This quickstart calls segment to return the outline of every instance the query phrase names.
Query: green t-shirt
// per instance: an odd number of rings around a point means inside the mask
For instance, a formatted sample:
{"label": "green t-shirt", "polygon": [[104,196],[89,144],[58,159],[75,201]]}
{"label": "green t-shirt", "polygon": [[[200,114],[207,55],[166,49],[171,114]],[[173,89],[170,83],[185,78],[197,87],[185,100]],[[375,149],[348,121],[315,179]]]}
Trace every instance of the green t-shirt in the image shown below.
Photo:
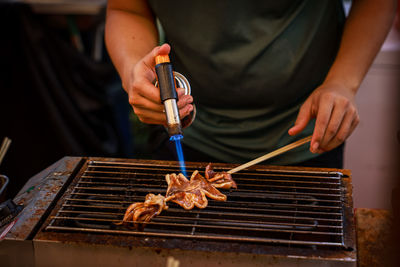
{"label": "green t-shirt", "polygon": [[[184,139],[185,144],[222,161],[239,163],[248,161],[312,133],[313,127],[312,122],[299,136],[291,137],[287,132],[294,123],[301,105],[314,89],[322,83],[337,53],[345,18],[341,1],[325,0],[311,0],[297,1],[291,0],[269,1],[217,0],[165,1],[150,0],[150,5],[162,24],[168,42],[172,47],[171,57],[175,70],[185,75],[190,82],[197,111],[196,119],[192,125],[184,130]],[[292,164],[313,158],[315,154],[310,153],[308,144],[270,160],[268,164]]]}

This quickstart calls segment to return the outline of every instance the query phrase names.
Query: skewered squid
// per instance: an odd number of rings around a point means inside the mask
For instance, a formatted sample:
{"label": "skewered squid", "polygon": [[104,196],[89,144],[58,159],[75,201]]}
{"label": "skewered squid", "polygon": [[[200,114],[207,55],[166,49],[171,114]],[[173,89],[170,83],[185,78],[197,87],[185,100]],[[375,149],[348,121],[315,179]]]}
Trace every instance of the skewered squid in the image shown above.
{"label": "skewered squid", "polygon": [[131,204],[126,211],[122,222],[116,224],[119,225],[124,225],[137,230],[143,230],[145,224],[164,210],[168,209],[167,201],[171,201],[188,210],[195,208],[193,207],[203,208],[207,207],[208,203],[207,197],[219,201],[226,201],[227,197],[216,188],[228,189],[233,188],[237,188],[237,186],[231,175],[226,172],[214,172],[211,164],[207,164],[204,178],[196,169],[193,173],[189,181],[181,172],[177,176],[175,173],[167,174],[165,178],[168,185],[167,191],[165,197],[161,195],[147,194],[144,202],[139,202]]}

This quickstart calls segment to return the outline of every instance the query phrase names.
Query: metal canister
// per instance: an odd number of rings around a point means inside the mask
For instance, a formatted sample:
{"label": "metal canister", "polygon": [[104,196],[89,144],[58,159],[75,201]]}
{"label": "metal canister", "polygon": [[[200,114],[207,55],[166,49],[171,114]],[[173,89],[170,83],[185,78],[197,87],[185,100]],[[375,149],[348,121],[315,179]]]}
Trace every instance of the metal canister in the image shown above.
{"label": "metal canister", "polygon": [[[175,72],[174,70],[174,76],[178,88],[183,88],[185,91],[185,95],[191,95],[191,87],[189,82],[186,78],[185,76],[178,72]],[[195,119],[196,115],[196,107],[194,103],[193,104],[193,109],[190,113],[190,114],[185,117],[181,120],[182,128],[185,128],[191,125]]]}

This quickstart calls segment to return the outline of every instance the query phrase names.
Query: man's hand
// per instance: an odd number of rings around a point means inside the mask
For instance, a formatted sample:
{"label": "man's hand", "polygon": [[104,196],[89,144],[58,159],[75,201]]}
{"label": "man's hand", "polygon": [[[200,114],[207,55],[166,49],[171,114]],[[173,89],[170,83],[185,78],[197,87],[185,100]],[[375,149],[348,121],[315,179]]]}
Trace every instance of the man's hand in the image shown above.
{"label": "man's hand", "polygon": [[312,118],[316,118],[315,126],[310,146],[310,151],[314,153],[320,153],[331,150],[343,143],[359,123],[359,116],[354,101],[354,93],[343,85],[339,84],[334,84],[324,83],[319,87],[309,96],[300,109],[299,113],[294,126],[289,131],[289,135],[295,135],[301,132],[307,125]]}
{"label": "man's hand", "polygon": [[[153,82],[156,78],[155,67],[155,57],[164,54],[169,54],[170,50],[170,46],[167,43],[159,47],[156,47],[148,54],[143,58],[130,70],[124,75],[123,86],[129,97],[129,102],[133,108],[134,112],[143,123],[154,124],[159,124],[166,125],[166,119],[162,102],[161,104],[160,89],[154,86]],[[189,114],[193,109],[193,97],[189,95],[184,95],[184,89],[181,88],[177,89],[178,99],[177,105],[179,110],[180,118],[183,118]]]}
{"label": "man's hand", "polygon": [[359,122],[359,116],[354,101],[354,97],[368,69],[379,50],[392,24],[395,11],[396,4],[395,0],[386,1],[374,0],[354,0],[348,17],[346,21],[339,50],[323,84],[310,95],[301,108],[294,126],[289,131],[290,136],[300,133],[306,126],[311,118],[316,118],[316,122],[310,147],[311,152],[316,153],[320,153],[331,150],[341,144],[353,131]]}

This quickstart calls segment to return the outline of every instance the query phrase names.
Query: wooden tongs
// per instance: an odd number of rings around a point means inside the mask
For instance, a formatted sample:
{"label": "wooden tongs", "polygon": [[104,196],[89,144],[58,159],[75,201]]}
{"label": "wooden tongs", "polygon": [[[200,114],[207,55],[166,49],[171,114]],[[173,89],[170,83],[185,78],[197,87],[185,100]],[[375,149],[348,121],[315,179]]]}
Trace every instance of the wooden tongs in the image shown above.
{"label": "wooden tongs", "polygon": [[311,141],[312,136],[309,136],[304,138],[287,145],[264,155],[251,161],[237,167],[228,171],[227,172],[227,173],[232,174],[242,170],[259,163],[288,151],[300,146]]}

